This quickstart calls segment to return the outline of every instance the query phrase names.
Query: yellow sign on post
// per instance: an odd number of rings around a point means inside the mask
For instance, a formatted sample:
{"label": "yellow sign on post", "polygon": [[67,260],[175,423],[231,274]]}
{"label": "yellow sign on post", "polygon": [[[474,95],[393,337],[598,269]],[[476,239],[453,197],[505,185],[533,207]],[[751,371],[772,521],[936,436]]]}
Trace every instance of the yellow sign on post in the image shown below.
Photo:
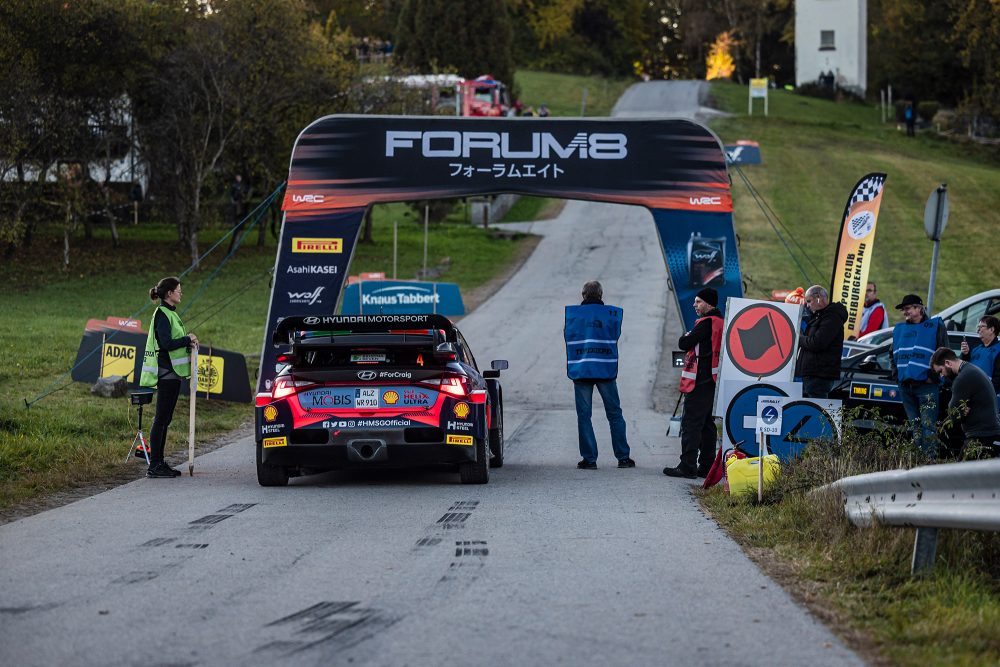
{"label": "yellow sign on post", "polygon": [[768,88],[769,82],[767,78],[755,78],[750,80],[749,88],[748,107],[748,115],[752,115],[753,103],[753,98],[762,98],[764,101],[764,108],[765,116],[768,116]]}
{"label": "yellow sign on post", "polygon": [[223,391],[224,365],[225,360],[221,357],[217,356],[206,356],[199,357],[198,364],[197,392],[208,394],[219,394]]}
{"label": "yellow sign on post", "polygon": [[105,342],[102,347],[102,361],[99,377],[103,378],[116,375],[128,378],[133,374],[135,368],[136,348],[131,345],[123,345]]}

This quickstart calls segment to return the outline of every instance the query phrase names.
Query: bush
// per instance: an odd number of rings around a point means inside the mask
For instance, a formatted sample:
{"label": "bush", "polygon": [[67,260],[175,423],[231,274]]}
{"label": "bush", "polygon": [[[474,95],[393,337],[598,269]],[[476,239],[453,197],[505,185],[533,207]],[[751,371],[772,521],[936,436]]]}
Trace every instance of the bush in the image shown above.
{"label": "bush", "polygon": [[825,86],[815,82],[811,82],[799,86],[794,90],[798,94],[833,101],[836,99],[836,90],[831,87]]}
{"label": "bush", "polygon": [[939,103],[935,101],[925,101],[917,104],[916,110],[919,117],[928,123],[932,122],[940,107]]}
{"label": "bush", "polygon": [[429,223],[438,223],[443,222],[454,209],[458,200],[454,199],[440,199],[436,200],[423,200],[411,202],[407,204],[418,223],[423,224],[425,211],[425,205],[428,209],[427,214]]}

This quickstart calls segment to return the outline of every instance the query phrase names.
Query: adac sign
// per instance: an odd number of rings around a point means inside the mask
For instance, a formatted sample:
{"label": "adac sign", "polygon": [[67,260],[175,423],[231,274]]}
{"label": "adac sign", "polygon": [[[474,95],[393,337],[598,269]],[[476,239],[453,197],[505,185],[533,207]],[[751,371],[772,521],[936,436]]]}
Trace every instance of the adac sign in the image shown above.
{"label": "adac sign", "polygon": [[411,281],[383,281],[363,281],[349,285],[345,288],[342,303],[342,314],[347,315],[376,314],[402,314],[433,313],[445,315],[461,315],[465,313],[463,300],[458,286],[453,283],[438,283]]}

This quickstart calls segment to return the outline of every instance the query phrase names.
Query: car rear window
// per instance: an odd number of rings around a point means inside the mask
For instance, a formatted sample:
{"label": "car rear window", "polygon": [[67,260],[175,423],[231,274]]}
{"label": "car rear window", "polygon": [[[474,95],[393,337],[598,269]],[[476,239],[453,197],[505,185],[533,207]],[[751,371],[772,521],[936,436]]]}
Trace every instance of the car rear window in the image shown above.
{"label": "car rear window", "polygon": [[300,349],[296,352],[299,359],[295,366],[302,369],[317,368],[367,368],[404,366],[443,367],[445,363],[435,363],[432,345],[399,347],[389,346],[377,347],[373,346],[353,347],[321,347],[314,349]]}

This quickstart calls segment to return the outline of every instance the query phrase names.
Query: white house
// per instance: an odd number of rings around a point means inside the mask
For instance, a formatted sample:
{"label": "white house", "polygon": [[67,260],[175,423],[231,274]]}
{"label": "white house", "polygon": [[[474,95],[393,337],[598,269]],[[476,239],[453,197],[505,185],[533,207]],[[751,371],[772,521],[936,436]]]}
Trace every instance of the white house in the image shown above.
{"label": "white house", "polygon": [[863,95],[867,85],[867,0],[795,0],[795,37],[796,85],[818,81],[821,75],[832,72],[839,87],[845,88]]}

